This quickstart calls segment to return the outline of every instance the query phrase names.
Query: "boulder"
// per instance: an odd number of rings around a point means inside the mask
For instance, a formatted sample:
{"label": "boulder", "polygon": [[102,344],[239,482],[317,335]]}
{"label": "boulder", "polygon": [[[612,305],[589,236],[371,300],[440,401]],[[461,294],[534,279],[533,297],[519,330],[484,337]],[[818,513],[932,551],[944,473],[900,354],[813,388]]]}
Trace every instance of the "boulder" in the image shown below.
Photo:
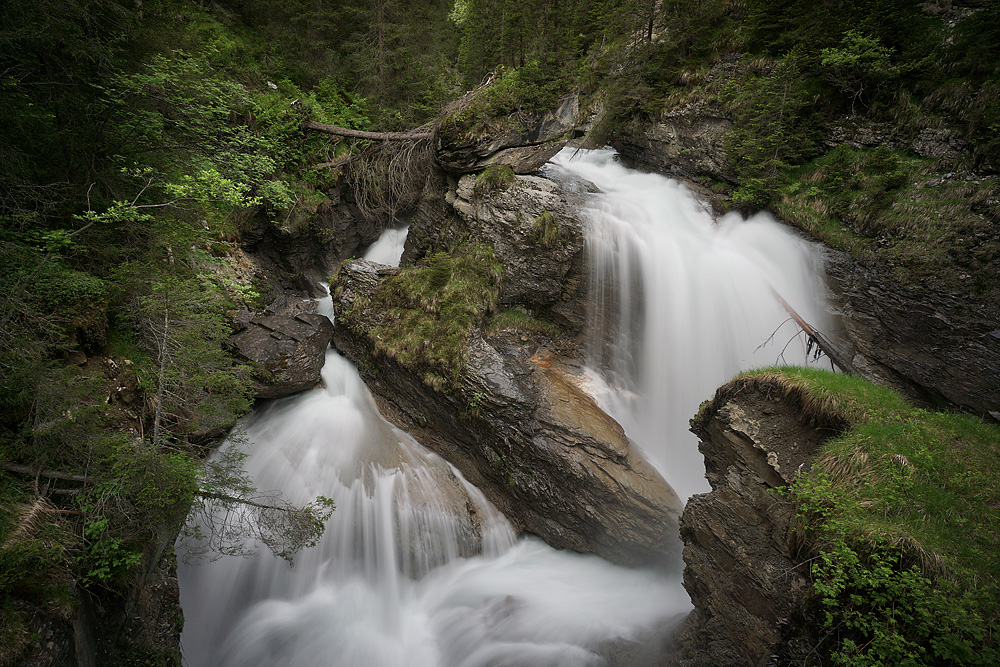
{"label": "boulder", "polygon": [[228,342],[242,357],[263,369],[263,378],[255,378],[254,384],[258,398],[265,399],[276,398],[313,388],[321,382],[320,372],[325,361],[325,352],[333,334],[333,324],[325,316],[314,313],[300,313],[293,316],[274,314],[256,315],[238,324]]}
{"label": "boulder", "polygon": [[459,386],[437,391],[424,383],[423,373],[375,351],[376,331],[364,319],[376,316],[351,307],[386,270],[364,262],[347,262],[340,270],[334,304],[339,314],[333,338],[338,350],[354,362],[377,398],[383,415],[451,462],[517,526],[538,535],[555,547],[595,553],[617,563],[668,565],[678,560],[677,523],[682,505],[672,489],[632,447],[620,426],[582,390],[574,366],[542,349],[487,339],[475,331],[468,342],[468,357]]}
{"label": "boulder", "polygon": [[500,303],[531,311],[564,326],[572,333],[581,332],[585,319],[584,222],[577,213],[579,193],[567,192],[556,182],[537,176],[518,176],[505,188],[493,191],[482,191],[476,188],[476,176],[470,174],[457,178],[438,171],[428,183],[428,190],[412,220],[401,263],[410,264],[432,251],[450,248],[457,237],[492,246],[505,268]]}
{"label": "boulder", "polygon": [[436,161],[445,171],[457,174],[476,172],[494,164],[510,166],[518,174],[531,173],[539,168],[561,149],[570,138],[579,116],[579,97],[574,93],[562,99],[555,110],[542,113],[520,113],[487,127],[470,127],[463,117],[461,108],[446,117],[438,134],[439,140],[436,152]]}

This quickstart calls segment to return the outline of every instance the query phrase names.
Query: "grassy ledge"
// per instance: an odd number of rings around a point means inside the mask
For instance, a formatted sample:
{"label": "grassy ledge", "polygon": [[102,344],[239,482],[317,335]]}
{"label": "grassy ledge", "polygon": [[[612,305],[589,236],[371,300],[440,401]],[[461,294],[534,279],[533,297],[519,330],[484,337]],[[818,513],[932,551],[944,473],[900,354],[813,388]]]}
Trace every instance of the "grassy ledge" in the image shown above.
{"label": "grassy ledge", "polygon": [[457,387],[467,360],[469,337],[474,327],[495,310],[498,302],[503,269],[492,248],[486,245],[476,244],[457,248],[450,253],[439,252],[425,259],[421,265],[405,269],[383,280],[370,295],[357,298],[338,319],[353,331],[369,338],[378,352],[421,374],[425,384],[439,391]]}
{"label": "grassy ledge", "polygon": [[[837,665],[999,665],[998,635],[1000,619],[1000,428],[968,415],[926,411],[911,406],[895,392],[846,375],[808,369],[771,369],[742,375],[732,383],[733,391],[751,384],[780,390],[801,404],[806,415],[836,428],[841,434],[826,443],[814,466],[786,491],[797,504],[806,533],[813,580],[813,597],[810,608],[825,644],[821,651]],[[707,404],[695,419],[706,419],[711,406]]]}

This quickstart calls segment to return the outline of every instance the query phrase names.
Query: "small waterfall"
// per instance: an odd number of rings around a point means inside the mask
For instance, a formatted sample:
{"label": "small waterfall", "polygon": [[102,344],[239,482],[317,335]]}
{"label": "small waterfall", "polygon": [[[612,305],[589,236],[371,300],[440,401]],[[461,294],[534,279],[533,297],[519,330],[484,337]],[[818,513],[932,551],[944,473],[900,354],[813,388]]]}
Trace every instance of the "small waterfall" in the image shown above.
{"label": "small waterfall", "polygon": [[363,258],[374,262],[391,266],[398,266],[403,250],[408,231],[408,226],[389,227],[380,235],[379,239],[368,248]]}
{"label": "small waterfall", "polygon": [[695,437],[688,432],[688,421],[715,389],[741,370],[777,364],[807,364],[805,340],[773,294],[778,293],[806,320],[822,331],[830,331],[821,261],[812,246],[763,213],[746,220],[732,213],[717,222],[687,188],[662,176],[631,171],[617,163],[612,150],[580,151],[565,149],[554,160],[553,177],[583,179],[597,185],[602,194],[591,195],[583,212],[589,223],[586,245],[590,267],[589,364],[596,372],[595,391],[606,410],[620,422],[682,498],[709,490]]}
{"label": "small waterfall", "polygon": [[[252,557],[185,563],[182,543],[178,571],[185,622],[182,644],[185,664],[194,667],[330,667],[395,667],[586,666],[607,664],[604,655],[632,641],[640,641],[691,606],[679,582],[660,573],[617,567],[593,556],[557,551],[532,538],[515,539],[509,523],[455,469],[383,420],[354,366],[331,349],[323,371],[324,388],[273,402],[253,414],[241,425],[249,442],[245,465],[260,490],[279,490],[290,500],[304,504],[319,494],[333,497],[337,507],[320,544],[297,555],[294,567],[264,551]],[[319,312],[332,314],[329,297],[319,304]]]}

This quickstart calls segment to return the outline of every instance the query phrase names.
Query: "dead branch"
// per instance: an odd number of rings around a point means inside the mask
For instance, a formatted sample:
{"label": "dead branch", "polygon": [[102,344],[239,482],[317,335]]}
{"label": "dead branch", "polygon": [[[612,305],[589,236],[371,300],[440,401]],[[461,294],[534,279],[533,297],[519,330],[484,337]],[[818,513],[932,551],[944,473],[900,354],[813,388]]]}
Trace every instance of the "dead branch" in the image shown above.
{"label": "dead branch", "polygon": [[196,495],[202,498],[237,504],[238,505],[250,506],[255,508],[290,513],[303,511],[301,507],[285,504],[263,503],[248,499],[219,493],[201,490],[196,492]]}
{"label": "dead branch", "polygon": [[2,463],[0,468],[18,474],[34,477],[40,476],[53,479],[86,483],[90,481],[87,476],[70,474],[58,471],[44,470],[36,469],[26,465],[7,463]]}
{"label": "dead branch", "polygon": [[772,292],[784,309],[807,335],[831,361],[835,365],[843,372],[853,375],[859,375],[858,371],[854,368],[852,364],[841,356],[836,350],[831,342],[806,322],[802,318],[781,296],[777,291],[772,288]]}

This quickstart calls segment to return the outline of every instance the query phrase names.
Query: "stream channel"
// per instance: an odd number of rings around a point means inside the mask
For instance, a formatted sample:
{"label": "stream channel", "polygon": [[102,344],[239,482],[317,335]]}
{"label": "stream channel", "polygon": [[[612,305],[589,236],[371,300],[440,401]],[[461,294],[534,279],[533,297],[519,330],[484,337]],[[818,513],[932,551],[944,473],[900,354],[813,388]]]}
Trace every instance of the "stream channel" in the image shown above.
{"label": "stream channel", "polygon": [[[260,490],[280,490],[291,502],[307,503],[319,494],[333,498],[337,506],[320,544],[296,555],[294,567],[262,548],[254,557],[184,561],[183,545],[178,546],[181,599],[185,617],[182,645],[185,664],[194,667],[383,667],[476,667],[628,665],[655,662],[665,630],[691,608],[678,571],[626,569],[593,556],[555,550],[532,536],[517,537],[504,517],[448,463],[384,420],[353,365],[331,349],[322,373],[325,387],[264,405],[240,424],[248,436],[246,468]],[[586,180],[600,188],[580,212],[588,222],[586,249],[590,275],[587,345],[591,392],[683,499],[708,490],[696,439],[686,428],[701,402],[740,370],[779,363],[807,364],[805,342],[773,294],[776,290],[814,327],[829,331],[821,258],[814,248],[763,213],[746,220],[732,213],[716,221],[688,189],[672,180],[623,168],[610,150],[566,151],[555,157],[544,174],[573,188]],[[406,230],[396,229],[372,246],[365,258],[389,264],[398,263]],[[319,303],[319,311],[333,317],[328,297]]]}

